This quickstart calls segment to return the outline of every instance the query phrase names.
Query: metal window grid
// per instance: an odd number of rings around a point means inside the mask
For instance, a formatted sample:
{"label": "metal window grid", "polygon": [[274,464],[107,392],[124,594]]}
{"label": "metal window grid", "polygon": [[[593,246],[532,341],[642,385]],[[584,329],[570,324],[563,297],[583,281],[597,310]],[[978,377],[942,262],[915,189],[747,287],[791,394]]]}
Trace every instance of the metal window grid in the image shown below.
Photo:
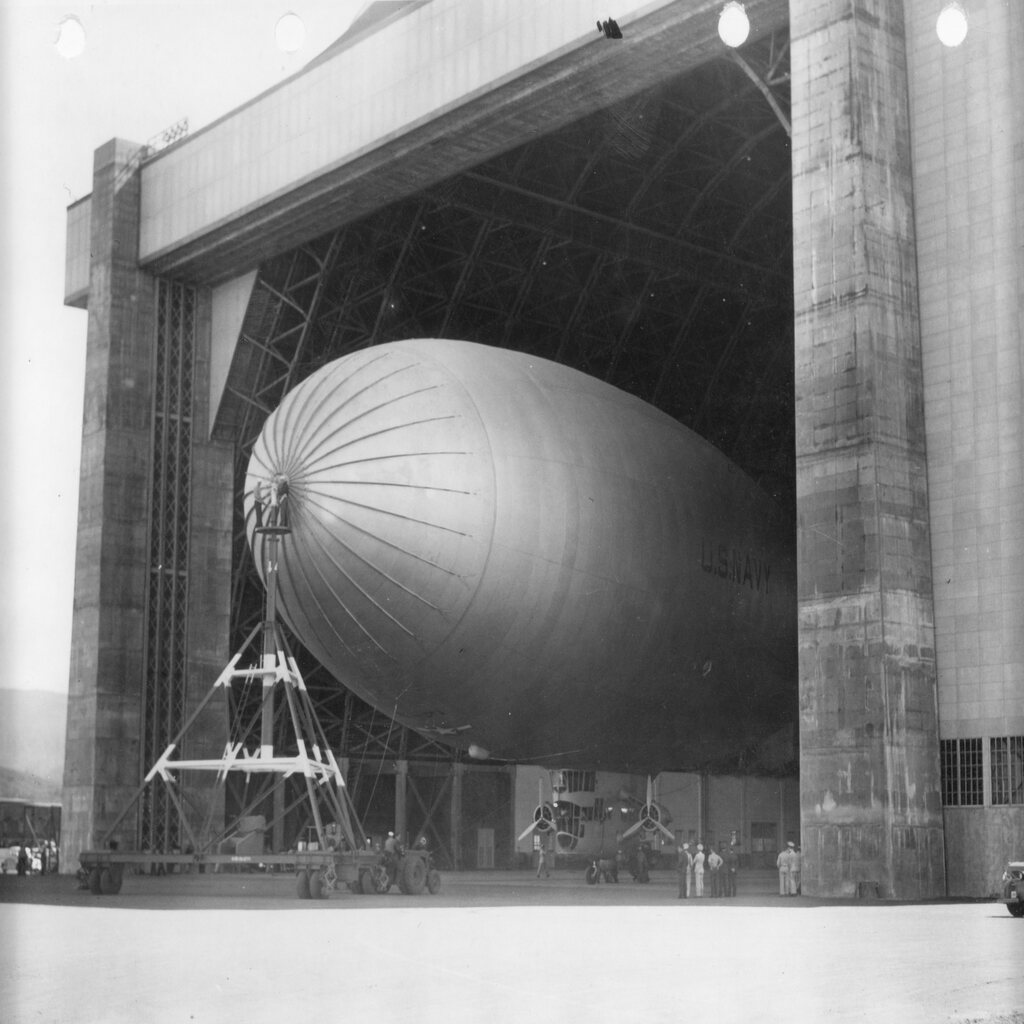
{"label": "metal window grid", "polygon": [[943,740],[940,745],[941,758],[943,804],[947,806],[982,805],[984,797],[982,740],[978,738]]}
{"label": "metal window grid", "polygon": [[1017,805],[1024,804],[1024,735],[1010,737],[994,737],[990,739],[990,771],[992,799],[992,805]]}

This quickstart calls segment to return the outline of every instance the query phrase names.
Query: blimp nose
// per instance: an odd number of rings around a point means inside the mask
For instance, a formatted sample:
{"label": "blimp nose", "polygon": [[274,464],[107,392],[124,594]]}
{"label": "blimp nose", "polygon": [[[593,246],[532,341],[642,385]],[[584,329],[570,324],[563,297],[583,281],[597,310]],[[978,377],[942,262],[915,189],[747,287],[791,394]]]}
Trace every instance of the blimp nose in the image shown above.
{"label": "blimp nose", "polygon": [[365,350],[329,365],[293,390],[268,419],[251,455],[246,486],[246,525],[258,561],[262,529],[268,523],[271,482],[278,479],[276,515],[291,531],[279,557],[281,613],[317,656],[341,651],[351,658],[353,673],[393,671],[431,648],[461,616],[486,558],[493,492],[487,436],[470,398],[445,368],[401,347]]}
{"label": "blimp nose", "polygon": [[[707,685],[690,686],[693,667],[708,659],[709,641],[716,651],[714,694],[730,730],[760,728],[768,692],[791,678],[787,664],[771,670],[759,653],[788,611],[774,580],[771,594],[734,575],[731,581],[705,570],[701,538],[729,538],[730,551],[761,550],[775,535],[758,489],[708,444],[657,410],[591,377],[520,352],[466,342],[420,339],[368,347],[327,365],[294,388],[267,422],[252,451],[246,488],[247,530],[261,573],[268,539],[256,529],[256,491],[276,477],[288,481],[284,507],[289,530],[278,552],[278,608],[291,630],[340,683],[397,721],[467,748],[470,744],[502,755],[592,750],[597,735],[627,763],[626,742],[681,755],[684,726],[687,757],[713,757],[723,739],[706,728]],[[586,715],[564,715],[565,707],[586,708]],[[637,714],[638,693],[650,710]]]}

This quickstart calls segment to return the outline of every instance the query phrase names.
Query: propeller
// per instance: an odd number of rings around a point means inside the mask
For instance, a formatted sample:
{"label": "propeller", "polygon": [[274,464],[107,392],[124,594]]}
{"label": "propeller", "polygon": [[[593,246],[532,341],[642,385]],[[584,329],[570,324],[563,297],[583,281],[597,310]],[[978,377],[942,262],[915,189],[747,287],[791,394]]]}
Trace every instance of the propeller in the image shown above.
{"label": "propeller", "polygon": [[519,842],[535,831],[545,835],[555,830],[555,816],[552,804],[543,800],[543,780],[538,778],[538,803],[535,809],[533,821],[518,837]]}
{"label": "propeller", "polygon": [[[646,801],[641,809],[639,820],[622,833],[622,838],[626,838],[641,830],[647,832],[660,831],[671,841],[675,842],[675,836],[662,822],[663,813],[662,809],[655,799],[652,777],[648,775],[647,782]],[[670,820],[666,814],[666,820]]]}

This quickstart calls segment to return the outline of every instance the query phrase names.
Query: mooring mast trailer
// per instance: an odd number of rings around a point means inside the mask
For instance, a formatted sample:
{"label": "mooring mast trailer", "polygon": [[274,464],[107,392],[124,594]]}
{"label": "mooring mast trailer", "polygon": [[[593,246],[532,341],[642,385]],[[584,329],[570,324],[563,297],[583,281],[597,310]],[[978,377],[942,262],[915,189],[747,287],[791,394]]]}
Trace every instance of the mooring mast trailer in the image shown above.
{"label": "mooring mast trailer", "polygon": [[396,883],[403,893],[415,895],[426,890],[433,894],[439,891],[442,882],[428,852],[415,849],[391,860],[382,853],[372,850],[304,850],[285,853],[239,854],[166,854],[112,850],[83,851],[79,861],[86,872],[89,890],[98,895],[116,895],[121,889],[126,868],[148,870],[173,868],[183,874],[195,871],[263,867],[296,872],[296,895],[301,899],[319,899],[344,886],[352,893],[385,894]]}
{"label": "mooring mast trailer", "polygon": [[[288,479],[278,476],[255,489],[256,526],[254,556],[265,558],[265,614],[262,623],[253,629],[188,720],[148,772],[138,791],[107,831],[99,849],[82,851],[78,857],[92,893],[114,894],[120,891],[126,866],[159,870],[159,865],[197,869],[259,864],[295,870],[299,898],[319,898],[345,884],[352,892],[385,892],[396,882],[404,892],[438,891],[441,882],[427,851],[419,849],[397,856],[369,849],[343,777],[277,617],[278,561],[282,542],[290,532],[287,519]],[[310,848],[286,852],[226,852],[222,848],[236,831],[249,806],[223,829],[210,836],[211,820],[198,836],[189,823],[177,774],[184,771],[215,771],[217,791],[223,791],[230,772],[278,776],[277,787],[289,776],[301,776],[316,838]],[[221,757],[208,759],[176,758],[182,740],[213,698],[236,682],[262,682],[258,745],[250,749],[257,722],[253,720],[240,738],[229,736]],[[132,808],[161,779],[187,834],[189,852],[119,850],[112,838]],[[274,753],[275,695],[281,690],[297,753],[285,756]],[[258,667],[240,669],[238,665],[262,636]]]}

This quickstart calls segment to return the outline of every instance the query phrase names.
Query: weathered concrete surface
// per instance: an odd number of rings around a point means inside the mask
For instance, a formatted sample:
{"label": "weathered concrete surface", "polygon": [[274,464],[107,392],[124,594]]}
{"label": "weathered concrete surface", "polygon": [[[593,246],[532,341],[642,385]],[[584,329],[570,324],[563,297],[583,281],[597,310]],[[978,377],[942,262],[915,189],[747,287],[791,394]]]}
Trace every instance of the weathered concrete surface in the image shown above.
{"label": "weathered concrete surface", "polygon": [[77,554],[63,801],[62,858],[87,846],[111,824],[138,784],[140,689],[142,670],[152,401],[155,281],[137,267],[139,178],[131,166],[137,145],[116,139],[96,151],[91,226],[91,264]]}
{"label": "weathered concrete surface", "polygon": [[906,0],[915,216],[920,295],[933,568],[940,735],[945,740],[980,738],[983,754],[984,806],[945,809],[949,895],[980,896],[990,892],[992,870],[1010,857],[1024,856],[1024,808],[993,805],[991,739],[1024,735],[1024,369],[1021,312],[1024,308],[1024,67],[1024,4],[974,0],[969,5],[969,33],[962,46],[950,49],[939,44],[934,31],[936,5],[928,0]]}
{"label": "weathered concrete surface", "polygon": [[1008,861],[1024,859],[1024,806],[983,806],[947,807],[944,812],[948,888],[951,895],[989,896],[998,895],[999,881]]}
{"label": "weathered concrete surface", "polygon": [[[153,273],[216,284],[250,269],[271,256],[472,167],[489,158],[723,53],[716,30],[721,0],[623,0],[612,13],[624,36],[610,44],[596,29],[595,20],[610,17],[601,0],[495,0],[469,8],[460,0],[407,5],[404,16],[331,52],[233,112],[156,155],[143,169],[141,256]],[[757,36],[785,28],[787,0],[746,0],[745,7]]]}
{"label": "weathered concrete surface", "polygon": [[942,895],[945,889],[939,775],[930,550],[903,8],[890,0],[791,4],[796,392],[802,828],[805,892],[825,896],[853,895],[860,883],[877,883],[886,897],[919,898]]}
{"label": "weathered concrete surface", "polygon": [[[304,904],[286,895],[225,896],[203,903],[168,896],[168,879],[149,897],[85,897],[61,904],[5,904],[5,932],[17,936],[0,959],[0,1020],[116,1024],[242,1021],[251,1024],[347,1019],[425,1024],[489,1021],[502,1024],[538,1017],[602,1024],[696,1020],[791,1024],[814,1021],[919,1024],[1022,1024],[1019,959],[1008,954],[1024,940],[1024,924],[993,903],[839,905],[803,899],[738,898],[736,902],[674,900],[674,876],[657,874],[650,885],[586,886],[581,877],[555,875],[548,884],[524,873],[446,875],[440,896],[340,896]],[[0,899],[9,900],[12,888],[29,889],[41,879],[2,879]]]}

